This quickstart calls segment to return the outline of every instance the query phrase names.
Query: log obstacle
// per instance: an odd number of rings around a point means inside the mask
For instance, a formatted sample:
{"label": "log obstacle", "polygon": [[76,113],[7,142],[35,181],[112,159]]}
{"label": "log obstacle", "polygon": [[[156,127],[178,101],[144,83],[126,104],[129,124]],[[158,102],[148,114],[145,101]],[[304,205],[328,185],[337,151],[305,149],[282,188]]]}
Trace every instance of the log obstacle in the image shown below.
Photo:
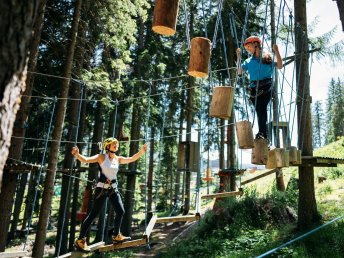
{"label": "log obstacle", "polygon": [[208,77],[209,67],[211,52],[211,42],[209,39],[201,37],[196,37],[191,40],[190,58],[189,62],[188,73],[190,76],[200,78],[204,78]]}
{"label": "log obstacle", "polygon": [[156,33],[167,36],[170,36],[175,34],[176,30],[177,19],[179,6],[179,0],[156,0],[155,3],[152,30]]}

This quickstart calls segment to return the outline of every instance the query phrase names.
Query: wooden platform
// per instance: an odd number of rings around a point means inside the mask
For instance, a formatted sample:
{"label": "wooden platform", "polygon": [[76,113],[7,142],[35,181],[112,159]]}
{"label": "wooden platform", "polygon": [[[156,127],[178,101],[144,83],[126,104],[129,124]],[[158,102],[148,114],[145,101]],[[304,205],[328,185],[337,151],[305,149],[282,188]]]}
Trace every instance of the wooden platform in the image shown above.
{"label": "wooden platform", "polygon": [[[72,251],[74,252],[67,253],[59,256],[59,258],[70,257],[85,257],[90,256],[92,252],[90,253],[86,253],[78,251]],[[99,249],[100,247],[104,246],[105,243],[103,242],[99,242],[94,244],[93,244],[89,246],[91,250],[91,251],[95,251]]]}
{"label": "wooden platform", "polygon": [[344,164],[344,159],[338,158],[326,157],[308,156],[302,156],[302,164],[296,165],[293,166],[312,167],[337,167],[339,163],[340,164]]}
{"label": "wooden platform", "polygon": [[156,222],[158,216],[154,215],[147,226],[142,238],[143,239],[138,239],[130,241],[126,241],[126,242],[112,244],[103,246],[98,249],[99,252],[106,252],[121,249],[131,247],[136,247],[148,244],[149,240],[149,238]]}
{"label": "wooden platform", "polygon": [[261,174],[257,176],[247,180],[241,182],[241,185],[244,185],[252,182],[266,176],[271,174],[277,171],[277,168],[273,168],[275,169],[268,170],[268,171]]}
{"label": "wooden platform", "polygon": [[106,252],[121,249],[131,247],[135,247],[147,244],[149,242],[148,238],[147,238],[143,237],[145,238],[129,241],[128,241],[120,243],[112,244],[103,246],[98,249],[99,252]]}
{"label": "wooden platform", "polygon": [[157,223],[161,223],[176,222],[180,222],[195,221],[200,219],[200,214],[198,213],[194,215],[191,215],[178,216],[168,217],[163,217],[157,218],[156,224]]}
{"label": "wooden platform", "polygon": [[201,196],[201,199],[206,199],[221,198],[233,196],[242,195],[243,193],[243,191],[241,190],[238,191],[226,192],[212,194],[206,195]]}
{"label": "wooden platform", "polygon": [[23,257],[28,255],[27,251],[15,251],[17,252],[13,251],[15,252],[0,252],[0,258],[6,258]]}

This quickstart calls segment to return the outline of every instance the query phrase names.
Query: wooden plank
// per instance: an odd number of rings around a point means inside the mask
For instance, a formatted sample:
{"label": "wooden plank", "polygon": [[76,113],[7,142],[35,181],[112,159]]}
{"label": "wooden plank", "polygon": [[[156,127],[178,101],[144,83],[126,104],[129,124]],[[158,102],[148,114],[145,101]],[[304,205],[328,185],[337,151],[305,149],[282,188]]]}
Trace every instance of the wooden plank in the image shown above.
{"label": "wooden plank", "polygon": [[125,248],[130,247],[134,247],[143,245],[147,244],[148,240],[147,238],[143,238],[141,239],[140,239],[118,243],[103,246],[98,249],[99,252],[104,252],[116,250]]}
{"label": "wooden plank", "polygon": [[157,218],[156,223],[160,223],[175,222],[181,222],[192,221],[199,220],[200,218],[199,214],[195,214],[197,215],[189,215],[181,216],[167,217],[163,217]]}
{"label": "wooden plank", "polygon": [[0,252],[0,257],[3,258],[21,257],[27,256],[28,255],[27,251],[18,251],[14,252]]}
{"label": "wooden plank", "polygon": [[152,231],[157,220],[157,216],[155,215],[153,215],[147,227],[146,228],[144,235],[148,238],[147,239],[149,238]]}
{"label": "wooden plank", "polygon": [[[86,257],[90,255],[90,253],[86,253],[79,251],[72,251],[74,252],[67,253],[60,256],[59,257],[59,258],[70,257]],[[97,250],[101,247],[104,246],[105,242],[99,242],[94,244],[93,244],[89,246],[92,252],[93,251]]]}
{"label": "wooden plank", "polygon": [[234,191],[230,192],[225,192],[212,194],[206,195],[201,196],[201,199],[206,199],[221,198],[233,196],[241,195],[244,193],[241,191]]}
{"label": "wooden plank", "polygon": [[250,183],[256,180],[271,174],[275,172],[276,172],[277,169],[275,168],[276,169],[272,169],[264,173],[252,178],[245,181],[241,182],[241,185],[246,185],[244,184]]}

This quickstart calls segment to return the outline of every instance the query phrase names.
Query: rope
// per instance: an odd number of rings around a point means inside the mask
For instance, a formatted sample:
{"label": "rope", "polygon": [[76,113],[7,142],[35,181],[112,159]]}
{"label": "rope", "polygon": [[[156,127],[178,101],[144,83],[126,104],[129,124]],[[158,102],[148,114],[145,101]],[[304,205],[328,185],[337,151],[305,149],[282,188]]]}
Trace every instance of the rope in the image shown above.
{"label": "rope", "polygon": [[[283,67],[282,78],[281,89],[280,98],[280,102],[278,106],[278,114],[276,120],[276,138],[279,139],[278,134],[279,136],[279,123],[280,109],[282,104],[283,96],[284,83],[286,66]],[[288,28],[287,37],[287,41],[285,45],[285,58],[287,55],[288,46],[289,40],[289,32],[290,30]],[[291,19],[289,19],[289,28],[291,28]],[[289,121],[287,121],[288,123],[288,131],[289,129]],[[280,15],[278,18],[278,22],[280,17]],[[285,110],[285,105],[284,107],[284,112]],[[281,5],[280,4],[280,9],[281,7]],[[278,23],[277,26],[278,28]],[[282,0],[281,1],[282,4]],[[288,139],[287,140],[288,142]]]}
{"label": "rope", "polygon": [[[41,175],[43,171],[43,165],[45,162],[46,154],[47,150],[48,140],[49,139],[51,130],[55,107],[56,105],[57,99],[56,97],[53,101],[53,106],[50,119],[47,136],[46,137],[44,145],[44,150],[41,162],[41,166],[39,171],[38,176],[36,183],[37,186],[38,186],[40,181]],[[36,186],[34,197],[32,208],[29,219],[28,224],[28,229],[26,234],[26,238],[23,248],[24,251],[26,248],[26,244],[28,240],[28,237],[32,220],[34,209],[35,204],[37,199],[38,187],[37,188]]]}
{"label": "rope", "polygon": [[287,246],[297,241],[307,237],[312,234],[325,227],[335,222],[344,218],[344,215],[342,215],[316,228],[307,232],[308,233],[302,234],[302,235],[291,240],[277,247],[256,257],[256,258],[260,258],[265,257]]}
{"label": "rope", "polygon": [[221,16],[222,6],[223,0],[219,0],[218,9],[217,19],[216,21],[214,33],[213,38],[212,45],[212,49],[215,49],[216,47],[216,43],[218,28],[220,22]]}
{"label": "rope", "polygon": [[[71,181],[72,183],[71,177],[69,177],[68,180],[67,194],[64,208],[63,217],[61,228],[61,232],[65,231],[64,230],[64,226],[66,218],[67,209],[69,200],[69,196],[71,185]],[[74,143],[76,143],[78,138],[80,121],[82,105],[82,101],[79,101],[79,107],[77,120],[77,124],[76,131],[74,137]],[[59,237],[58,248],[57,253],[57,257],[59,257],[62,239],[62,233]],[[83,95],[83,84],[81,84],[80,87],[80,99],[82,99]],[[71,165],[71,169],[73,168],[73,164],[75,160],[74,155],[73,157],[73,161]]]}
{"label": "rope", "polygon": [[[196,204],[195,202],[196,209],[196,213],[199,213],[200,211],[201,197],[200,199],[201,192],[200,194],[201,176],[201,172],[203,168],[202,149],[202,135],[200,129],[198,132],[199,151],[200,160],[199,161],[199,171],[197,171],[197,179],[196,200]],[[200,93],[200,98],[201,110],[203,110],[203,94],[202,87]],[[200,116],[199,119],[200,119],[199,124],[199,129],[203,128],[202,127],[202,113],[200,110],[199,115]],[[202,83],[201,83],[202,85],[204,84]]]}
{"label": "rope", "polygon": [[[159,155],[158,170],[157,178],[159,178],[159,176],[161,169],[162,151],[163,142],[164,132],[165,125],[166,109],[166,104],[167,103],[163,102],[163,120],[161,132],[160,136],[162,140],[160,141],[159,142]],[[158,185],[155,189],[155,208],[157,205],[158,187]]]}
{"label": "rope", "polygon": [[[145,141],[147,144],[148,140],[148,132],[150,116],[150,105],[151,93],[151,89],[152,85],[150,84],[149,83],[148,100],[147,98],[148,103],[147,112],[147,118],[145,128],[146,128],[145,135]],[[146,187],[145,188],[145,229],[147,226],[147,218],[148,212],[147,207],[147,203],[148,187]],[[147,156],[149,156],[145,154],[145,169],[144,178],[146,185],[147,186]]]}
{"label": "rope", "polygon": [[190,33],[189,29],[188,14],[187,9],[186,2],[187,1],[183,0],[184,13],[185,17],[186,27],[186,33],[188,48],[189,49],[191,48]]}

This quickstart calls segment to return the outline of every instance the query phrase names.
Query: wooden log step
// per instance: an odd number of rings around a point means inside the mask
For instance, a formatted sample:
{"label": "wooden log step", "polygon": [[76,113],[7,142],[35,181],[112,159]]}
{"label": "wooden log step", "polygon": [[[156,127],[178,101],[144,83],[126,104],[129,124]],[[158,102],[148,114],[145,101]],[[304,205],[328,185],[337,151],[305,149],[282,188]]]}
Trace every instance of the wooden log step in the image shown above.
{"label": "wooden log step", "polygon": [[[59,258],[72,257],[85,257],[89,256],[90,253],[86,253],[78,251],[72,251],[74,252],[67,253],[59,256]],[[93,244],[89,246],[91,250],[91,251],[95,251],[99,249],[99,248],[104,246],[105,242],[100,242]]]}
{"label": "wooden log step", "polygon": [[271,174],[275,172],[276,172],[277,169],[275,168],[270,170],[269,170],[266,172],[250,179],[246,180],[241,182],[241,185],[244,185],[254,181],[261,178]]}
{"label": "wooden log step", "polygon": [[201,199],[205,199],[220,198],[233,196],[242,195],[243,193],[243,191],[241,190],[238,191],[226,192],[212,194],[206,195],[201,196]]}
{"label": "wooden log step", "polygon": [[27,251],[16,251],[12,252],[0,252],[0,257],[3,258],[21,257],[27,256],[28,255]]}
{"label": "wooden log step", "polygon": [[144,238],[125,242],[112,244],[103,246],[98,249],[99,252],[106,252],[121,249],[131,247],[135,247],[143,245],[146,245],[148,242],[148,238],[144,237]]}
{"label": "wooden log step", "polygon": [[156,223],[160,223],[175,222],[183,222],[199,220],[200,218],[200,214],[198,213],[194,215],[191,215],[178,216],[170,217],[163,217],[157,218],[157,219]]}

